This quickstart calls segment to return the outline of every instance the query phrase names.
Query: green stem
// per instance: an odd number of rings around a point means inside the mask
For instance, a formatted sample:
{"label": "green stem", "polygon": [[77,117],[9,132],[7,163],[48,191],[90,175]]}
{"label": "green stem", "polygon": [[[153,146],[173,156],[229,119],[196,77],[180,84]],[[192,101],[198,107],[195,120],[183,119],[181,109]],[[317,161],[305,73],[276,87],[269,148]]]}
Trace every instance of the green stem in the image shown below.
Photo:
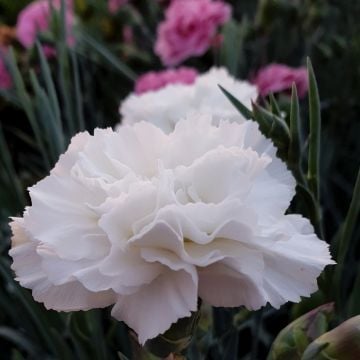
{"label": "green stem", "polygon": [[309,148],[308,171],[308,180],[310,189],[314,195],[315,199],[319,201],[319,174],[320,152],[320,143],[321,123],[321,119],[320,102],[318,89],[316,80],[314,72],[309,58],[307,61],[308,70],[309,88],[309,113],[310,125]]}
{"label": "green stem", "polygon": [[359,170],[354,190],[353,195],[347,215],[341,229],[341,234],[337,248],[338,248],[337,261],[338,264],[335,273],[335,283],[337,287],[337,294],[336,294],[338,302],[337,304],[342,313],[345,307],[343,304],[343,284],[342,279],[344,271],[346,257],[348,253],[350,246],[351,239],[359,216],[360,210],[360,170]]}

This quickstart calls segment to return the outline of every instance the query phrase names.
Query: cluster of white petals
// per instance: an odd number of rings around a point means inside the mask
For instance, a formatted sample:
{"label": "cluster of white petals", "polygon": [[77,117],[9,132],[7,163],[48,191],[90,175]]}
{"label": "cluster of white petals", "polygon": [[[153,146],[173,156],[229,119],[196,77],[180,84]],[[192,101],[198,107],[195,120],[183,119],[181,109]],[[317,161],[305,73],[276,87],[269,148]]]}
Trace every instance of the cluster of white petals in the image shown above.
{"label": "cluster of white petals", "polygon": [[284,215],[294,194],[294,179],[284,163],[275,156],[275,149],[271,142],[262,136],[254,122],[236,122],[220,121],[218,126],[213,125],[211,116],[196,115],[178,122],[173,132],[166,134],[151,123],[141,122],[131,126],[122,126],[116,133],[110,129],[96,130],[93,136],[85,132],[75,136],[68,149],[48,176],[29,190],[32,203],[25,211],[23,218],[14,218],[12,223],[13,241],[10,253],[13,258],[13,268],[21,285],[32,290],[34,298],[48,308],[64,311],[84,310],[112,305],[112,316],[124,321],[137,332],[141,343],[166,331],[174,322],[196,310],[198,296],[211,305],[229,307],[245,305],[248,309],[258,309],[268,303],[276,307],[288,301],[298,302],[301,296],[308,296],[317,289],[316,279],[326,265],[332,263],[327,244],[318,239],[308,221],[299,215]]}
{"label": "cluster of white petals", "polygon": [[170,84],[156,91],[151,91],[141,94],[131,94],[124,100],[120,107],[120,113],[122,116],[122,124],[131,125],[137,122],[144,121],[150,122],[157,126],[167,133],[173,131],[176,123],[181,119],[191,113],[196,113],[200,112],[213,115],[213,123],[218,124],[220,120],[224,119],[241,122],[246,121],[224,95],[218,86],[219,84],[226,89],[246,106],[251,108],[251,101],[255,101],[258,96],[257,87],[246,81],[239,81],[232,77],[225,68],[213,68],[207,72],[198,76],[193,84]]}

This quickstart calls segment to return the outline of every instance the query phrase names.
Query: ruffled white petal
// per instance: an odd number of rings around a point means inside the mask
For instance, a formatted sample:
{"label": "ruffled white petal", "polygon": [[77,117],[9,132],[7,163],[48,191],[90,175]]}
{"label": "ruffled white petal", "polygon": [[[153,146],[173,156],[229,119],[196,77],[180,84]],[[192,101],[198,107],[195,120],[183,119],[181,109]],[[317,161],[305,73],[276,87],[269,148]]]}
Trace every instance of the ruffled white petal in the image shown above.
{"label": "ruffled white petal", "polygon": [[123,320],[137,332],[141,343],[166,331],[174,322],[196,310],[198,297],[215,306],[245,306],[250,309],[257,309],[268,302],[277,308],[287,301],[299,301],[301,296],[307,296],[317,289],[316,279],[326,265],[332,263],[327,245],[318,239],[308,221],[297,215],[284,215],[294,193],[295,181],[285,165],[275,156],[276,150],[271,142],[262,136],[254,122],[215,121],[210,114],[199,115],[193,114],[173,125],[176,129],[168,135],[150,123],[138,122],[133,126],[124,126],[114,132],[110,129],[96,130],[93,137],[86,133],[77,135],[50,175],[30,189],[32,205],[25,210],[24,218],[14,219],[12,245],[13,268],[20,284],[32,290],[34,298],[49,308],[65,311],[83,310],[115,304],[112,314],[118,319]]}
{"label": "ruffled white petal", "polygon": [[[61,285],[55,285],[49,281],[47,274],[42,267],[42,259],[37,252],[37,242],[26,233],[22,219],[15,219],[11,224],[14,238],[22,239],[22,243],[17,245],[10,250],[10,254],[13,259],[12,269],[14,270],[17,276],[16,278],[23,287],[32,289],[32,295],[36,301],[43,302],[46,308],[61,311],[66,311],[87,310],[95,307],[99,308],[108,306],[114,302],[115,294],[111,291],[89,292],[79,281],[73,280]],[[64,267],[60,270],[64,271]]]}
{"label": "ruffled white petal", "polygon": [[[318,289],[316,280],[321,273],[324,267],[329,264],[335,264],[331,259],[327,243],[318,239],[314,233],[308,233],[310,225],[308,221],[300,216],[296,216],[292,215],[285,218],[278,234],[279,238],[274,241],[271,247],[264,251],[264,259],[266,266],[266,270],[264,274],[264,280],[265,288],[268,293],[268,300],[274,307],[278,307],[287,301],[299,302],[301,296],[309,296]],[[299,228],[305,229],[304,233],[298,232]]]}
{"label": "ruffled white petal", "polygon": [[112,314],[116,319],[124,321],[133,329],[137,332],[140,344],[144,344],[149,339],[153,338],[169,329],[172,323],[181,318],[190,316],[192,311],[197,310],[197,284],[194,280],[193,276],[184,270],[174,271],[169,270],[148,285],[142,287],[140,291],[133,295],[125,296],[120,296],[112,310]]}
{"label": "ruffled white petal", "polygon": [[264,264],[261,255],[257,251],[244,248],[243,254],[241,257],[224,260],[199,270],[199,296],[205,301],[214,306],[229,307],[245,306],[251,310],[256,310],[263,306],[266,302],[266,294],[263,288],[263,282]]}
{"label": "ruffled white petal", "polygon": [[221,120],[226,119],[240,123],[246,121],[238,112],[222,92],[218,86],[222,86],[236,97],[247,107],[251,108],[251,101],[255,101],[258,96],[257,87],[246,81],[239,81],[232,77],[225,68],[214,68],[209,71],[199,76],[193,84],[170,84],[156,91],[151,91],[140,95],[132,94],[127,97],[120,106],[120,112],[122,116],[122,124],[132,125],[138,122],[145,121],[149,122],[160,128],[167,134],[172,132],[178,121],[184,118],[191,113],[198,112],[210,114],[213,119],[213,123],[217,125]]}

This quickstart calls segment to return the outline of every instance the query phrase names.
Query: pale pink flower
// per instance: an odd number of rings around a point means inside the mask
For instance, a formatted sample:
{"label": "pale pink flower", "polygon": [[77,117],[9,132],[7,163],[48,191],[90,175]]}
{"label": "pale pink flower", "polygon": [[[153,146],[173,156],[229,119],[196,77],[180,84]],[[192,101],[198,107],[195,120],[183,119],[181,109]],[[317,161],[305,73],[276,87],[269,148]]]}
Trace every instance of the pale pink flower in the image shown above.
{"label": "pale pink flower", "polygon": [[137,81],[135,85],[135,94],[141,94],[150,91],[154,91],[164,87],[170,84],[190,84],[194,83],[198,73],[195,69],[184,67],[179,67],[181,68],[167,70],[156,72],[149,72],[141,76]]}
{"label": "pale pink flower", "polygon": [[0,89],[3,90],[9,89],[12,85],[12,80],[10,75],[7,69],[3,58],[6,51],[7,50],[0,47]]}
{"label": "pale pink flower", "polygon": [[125,4],[129,1],[127,0],[109,0],[108,3],[108,8],[110,12],[114,14],[115,13]]}
{"label": "pale pink flower", "polygon": [[268,95],[270,93],[275,93],[285,91],[291,89],[293,83],[295,83],[297,88],[298,94],[300,98],[305,96],[307,92],[308,88],[308,82],[307,71],[305,67],[293,68],[286,65],[273,63],[268,65],[261,69],[259,71],[253,81],[257,86],[261,95],[264,96]]}
{"label": "pale pink flower", "polygon": [[231,17],[231,6],[220,1],[202,0],[174,0],[167,9],[165,15],[165,20],[158,26],[158,37],[155,46],[155,51],[165,65],[171,66],[175,65],[192,56],[199,56],[204,54],[212,44],[213,40],[216,35],[218,27],[226,22]]}
{"label": "pale pink flower", "polygon": [[[40,0],[31,3],[20,12],[17,22],[17,37],[20,43],[26,48],[30,48],[34,45],[39,33],[49,31],[51,23],[51,7],[48,0]],[[74,23],[74,17],[72,9],[72,0],[67,0],[66,3],[67,7],[66,16],[66,24],[69,32]],[[55,50],[51,47],[47,46],[43,48],[48,56],[54,55]],[[53,5],[55,10],[59,10],[61,5],[61,0],[53,0]],[[68,35],[68,41],[69,45],[74,42],[74,38],[70,35]]]}

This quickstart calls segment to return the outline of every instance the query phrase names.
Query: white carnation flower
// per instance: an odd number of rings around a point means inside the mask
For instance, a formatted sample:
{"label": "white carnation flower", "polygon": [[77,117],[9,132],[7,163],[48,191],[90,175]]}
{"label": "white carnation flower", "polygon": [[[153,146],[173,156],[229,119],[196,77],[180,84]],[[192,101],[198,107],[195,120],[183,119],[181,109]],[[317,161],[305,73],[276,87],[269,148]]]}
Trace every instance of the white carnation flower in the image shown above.
{"label": "white carnation flower", "polygon": [[147,121],[153,123],[167,133],[173,131],[176,123],[181,119],[194,112],[208,113],[212,115],[214,123],[216,124],[223,119],[242,122],[245,120],[229,101],[217,85],[222,86],[231,93],[245,105],[250,108],[252,99],[254,102],[258,96],[257,87],[246,81],[239,81],[232,77],[225,68],[212,68],[211,70],[197,77],[193,84],[170,84],[156,91],[150,91],[139,95],[135,94],[129,95],[123,102],[120,107],[120,112],[122,116],[122,124],[131,125],[140,121]]}
{"label": "white carnation flower", "polygon": [[317,289],[316,279],[326,265],[332,263],[327,244],[317,238],[308,220],[298,215],[284,215],[294,192],[295,181],[284,163],[276,158],[273,144],[261,135],[256,124],[252,122],[240,123],[223,121],[217,126],[211,125],[212,117],[199,115],[178,122],[174,131],[168,135],[152,124],[143,122],[130,126],[123,126],[115,133],[111,129],[96,130],[93,137],[85,132],[74,137],[68,149],[48,176],[30,189],[32,205],[26,209],[23,218],[15,218],[12,223],[13,241],[10,253],[13,258],[13,268],[21,285],[32,290],[34,298],[48,308],[63,311],[84,310],[112,305],[112,316],[124,321],[137,332],[141,343],[164,332],[175,322],[196,310],[198,296],[211,305],[229,307],[242,305],[255,310],[269,303],[276,307],[288,301],[299,302],[301,296],[308,296]]}

